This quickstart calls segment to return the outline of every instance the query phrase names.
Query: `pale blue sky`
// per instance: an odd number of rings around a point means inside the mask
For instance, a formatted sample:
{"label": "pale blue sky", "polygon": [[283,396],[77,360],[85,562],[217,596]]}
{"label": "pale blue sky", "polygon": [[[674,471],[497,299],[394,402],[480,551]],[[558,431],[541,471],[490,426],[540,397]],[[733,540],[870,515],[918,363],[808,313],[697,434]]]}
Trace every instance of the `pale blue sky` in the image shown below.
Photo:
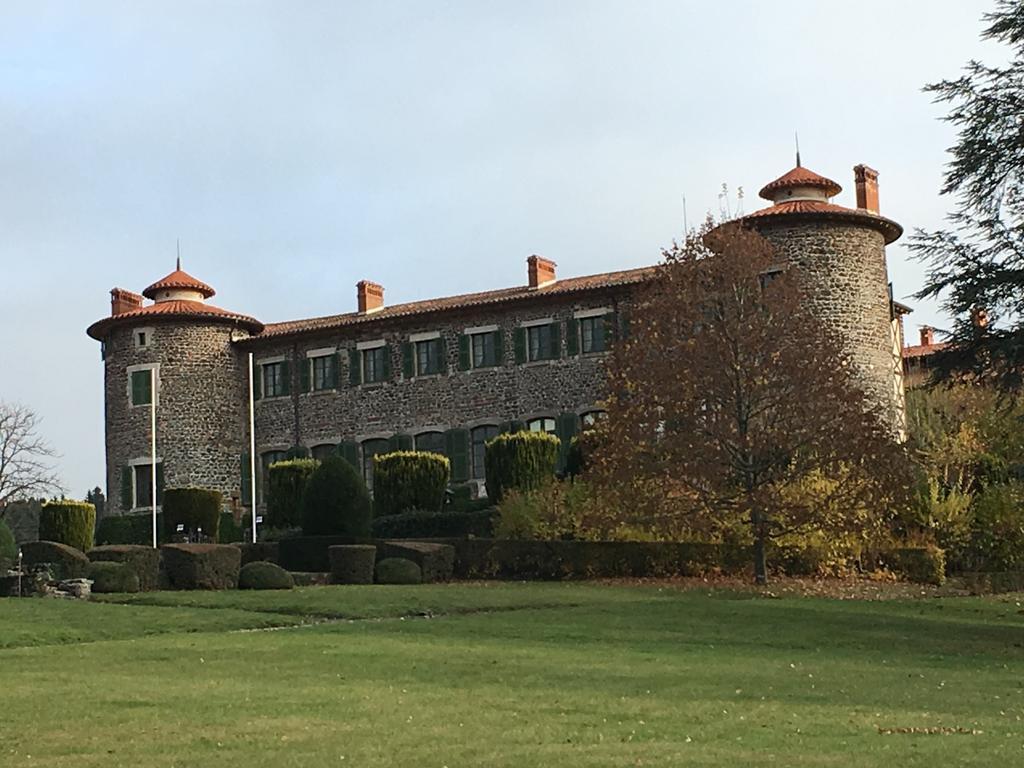
{"label": "pale blue sky", "polygon": [[[911,228],[938,226],[950,202],[937,194],[952,132],[920,86],[957,73],[966,58],[1000,58],[1000,49],[979,43],[980,17],[991,3],[969,1],[818,3],[713,2],[182,2],[9,2],[0,4],[0,399],[29,404],[43,419],[42,432],[62,455],[58,468],[72,496],[103,482],[102,370],[98,344],[85,336],[85,326],[108,313],[111,286],[140,290],[173,268],[175,238],[181,237],[184,268],[217,288],[216,304],[272,321],[353,310],[358,279],[382,282],[388,303],[522,284],[529,253],[552,257],[563,277],[649,264],[682,229],[680,197],[686,194],[691,223],[717,206],[721,183],[746,189],[746,210],[762,207],[756,190],[793,166],[793,130],[799,130],[804,164],[845,186],[838,202],[853,205],[852,166],[862,161],[880,170],[882,212]],[[890,275],[900,298],[919,288],[923,270],[899,243],[889,249]],[[914,300],[910,323],[946,323],[935,308]]]}

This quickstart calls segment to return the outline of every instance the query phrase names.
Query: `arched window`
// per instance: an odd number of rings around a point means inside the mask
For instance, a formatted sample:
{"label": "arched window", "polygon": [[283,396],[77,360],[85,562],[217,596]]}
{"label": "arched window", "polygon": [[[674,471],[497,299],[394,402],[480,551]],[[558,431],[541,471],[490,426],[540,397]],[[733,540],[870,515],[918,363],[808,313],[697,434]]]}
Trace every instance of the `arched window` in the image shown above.
{"label": "arched window", "polygon": [[581,415],[582,429],[586,431],[595,427],[597,423],[607,417],[607,412],[602,410],[595,410],[586,412]]}
{"label": "arched window", "polygon": [[474,479],[485,479],[485,445],[487,441],[497,436],[499,430],[496,425],[482,425],[471,429],[471,477]]}
{"label": "arched window", "polygon": [[445,455],[445,444],[444,433],[440,432],[423,432],[415,436],[415,450],[420,451],[432,452]]}
{"label": "arched window", "polygon": [[556,434],[556,420],[551,417],[538,417],[527,422],[527,427],[529,431],[536,432],[545,432],[551,434]]}
{"label": "arched window", "polygon": [[319,461],[322,461],[329,456],[338,455],[338,449],[337,445],[330,443],[313,446],[311,449],[311,457]]}
{"label": "arched window", "polygon": [[388,453],[390,449],[389,441],[385,439],[372,439],[362,442],[362,459],[364,479],[368,489],[372,490],[373,480],[373,457],[378,454]]}

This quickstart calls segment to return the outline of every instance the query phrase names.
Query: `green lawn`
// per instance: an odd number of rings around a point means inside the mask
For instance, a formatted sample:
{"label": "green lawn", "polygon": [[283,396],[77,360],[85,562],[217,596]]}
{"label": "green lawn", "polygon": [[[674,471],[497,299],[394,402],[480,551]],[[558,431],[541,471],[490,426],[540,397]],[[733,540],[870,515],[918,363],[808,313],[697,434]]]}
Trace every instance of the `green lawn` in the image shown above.
{"label": "green lawn", "polygon": [[[1015,598],[954,598],[873,602],[792,597],[766,600],[738,592],[576,584],[470,584],[416,587],[311,587],[288,593],[156,593],[132,597],[130,605],[0,599],[0,687],[5,703],[0,722],[0,766],[450,766],[880,766],[1015,765],[1024,763],[1024,618]],[[973,734],[879,733],[940,728],[965,729]],[[237,631],[286,625],[274,631]]]}

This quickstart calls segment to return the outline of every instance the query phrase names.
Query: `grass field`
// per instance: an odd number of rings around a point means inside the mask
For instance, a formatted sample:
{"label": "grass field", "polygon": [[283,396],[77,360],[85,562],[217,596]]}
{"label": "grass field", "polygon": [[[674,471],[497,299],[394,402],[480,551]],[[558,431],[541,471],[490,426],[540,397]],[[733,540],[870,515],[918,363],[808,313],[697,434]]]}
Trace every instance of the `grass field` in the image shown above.
{"label": "grass field", "polygon": [[767,599],[736,591],[577,584],[465,584],[415,587],[314,587],[279,593],[153,593],[93,603],[0,599],[0,766],[33,766],[460,766],[996,766],[1024,764],[1024,616],[1015,596],[865,602],[798,597]]}

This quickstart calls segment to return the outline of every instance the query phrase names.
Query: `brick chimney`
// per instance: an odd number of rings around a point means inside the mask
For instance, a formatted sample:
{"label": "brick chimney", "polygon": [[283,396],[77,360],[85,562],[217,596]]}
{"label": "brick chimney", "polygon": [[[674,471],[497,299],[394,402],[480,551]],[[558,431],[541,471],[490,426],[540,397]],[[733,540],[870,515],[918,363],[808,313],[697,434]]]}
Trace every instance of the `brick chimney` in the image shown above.
{"label": "brick chimney", "polygon": [[934,329],[929,326],[922,326],[920,329],[920,344],[923,346],[931,346],[935,344]]}
{"label": "brick chimney", "polygon": [[532,255],[527,259],[528,265],[528,274],[529,288],[536,289],[555,282],[556,278],[555,268],[557,263],[537,255]]}
{"label": "brick chimney", "polygon": [[970,318],[975,331],[980,333],[985,331],[989,324],[989,317],[986,309],[977,306],[970,309]]}
{"label": "brick chimney", "polygon": [[872,213],[879,214],[878,172],[862,163],[854,167],[857,205],[859,209],[866,210]]}
{"label": "brick chimney", "polygon": [[120,288],[114,288],[110,291],[111,299],[111,316],[115,316],[142,308],[143,302],[143,297],[139,294]]}
{"label": "brick chimney", "polygon": [[367,314],[381,310],[384,305],[384,287],[371,281],[364,280],[357,283],[357,292],[358,312],[361,314]]}

